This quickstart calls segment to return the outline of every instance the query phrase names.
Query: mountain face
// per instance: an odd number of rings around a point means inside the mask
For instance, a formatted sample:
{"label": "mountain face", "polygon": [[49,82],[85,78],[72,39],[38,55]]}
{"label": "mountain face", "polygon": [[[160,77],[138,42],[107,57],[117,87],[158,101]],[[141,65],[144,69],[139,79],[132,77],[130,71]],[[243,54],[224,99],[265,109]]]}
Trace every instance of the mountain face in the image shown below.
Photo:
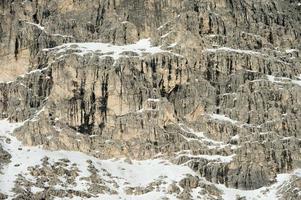
{"label": "mountain face", "polygon": [[301,198],[301,6],[301,0],[47,0],[0,0],[0,171],[0,199],[178,199],[238,199],[270,199],[297,200]]}

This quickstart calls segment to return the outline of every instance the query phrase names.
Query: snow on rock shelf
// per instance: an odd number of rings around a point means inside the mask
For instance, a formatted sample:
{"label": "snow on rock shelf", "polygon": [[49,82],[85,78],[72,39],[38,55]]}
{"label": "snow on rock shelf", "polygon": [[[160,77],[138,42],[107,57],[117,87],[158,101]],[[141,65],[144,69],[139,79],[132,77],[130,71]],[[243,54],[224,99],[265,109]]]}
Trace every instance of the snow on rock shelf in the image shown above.
{"label": "snow on rock shelf", "polygon": [[282,84],[288,84],[290,83],[296,85],[301,86],[301,76],[300,74],[297,78],[296,76],[297,80],[293,80],[289,78],[285,77],[276,77],[272,75],[267,75],[268,82],[269,81],[273,83]]}
{"label": "snow on rock shelf", "polygon": [[[175,165],[168,161],[159,159],[139,161],[131,161],[126,159],[104,160],[97,159],[79,152],[61,151],[52,151],[44,150],[39,147],[30,147],[24,146],[11,134],[15,128],[22,126],[22,123],[10,123],[6,120],[0,120],[0,143],[4,150],[11,154],[11,162],[4,166],[0,175],[0,193],[8,195],[8,200],[20,195],[20,191],[26,191],[26,195],[40,195],[47,190],[48,194],[52,192],[55,194],[53,199],[113,199],[179,199],[184,191],[183,180],[195,180],[200,182],[190,190],[191,199],[208,199],[208,195],[200,183],[217,189],[216,199],[232,200],[238,196],[243,197],[245,196],[247,200],[258,199],[278,199],[277,191],[280,189],[294,176],[300,177],[301,170],[297,170],[291,174],[282,174],[277,176],[277,182],[269,187],[264,187],[256,190],[248,191],[227,188],[223,185],[217,184],[213,184],[200,177],[188,167],[184,165]],[[226,158],[208,155],[199,157],[211,160],[222,160],[225,162],[231,162],[232,156]],[[18,185],[15,185],[15,181],[18,181]],[[70,195],[64,198],[64,194]]]}
{"label": "snow on rock shelf", "polygon": [[229,118],[229,117],[224,116],[226,115],[216,114],[211,114],[210,117],[215,120],[223,121],[228,122],[234,124],[238,122],[234,120]]}
{"label": "snow on rock shelf", "polygon": [[[103,187],[108,187],[111,191],[115,190],[114,194],[92,195],[93,198],[102,197],[108,199],[119,199],[119,197],[127,199],[157,199],[165,197],[169,197],[172,199],[176,199],[174,195],[164,193],[168,185],[178,182],[189,174],[196,175],[189,167],[171,164],[169,161],[162,160],[128,161],[124,159],[116,160],[99,160],[95,158],[79,152],[59,151],[50,151],[44,150],[38,147],[28,147],[24,146],[14,137],[10,133],[16,128],[23,124],[12,124],[3,119],[0,123],[0,132],[1,144],[5,150],[9,152],[12,156],[11,161],[8,165],[4,167],[0,176],[0,192],[13,197],[14,193],[12,190],[15,186],[14,182],[16,181],[18,176],[21,175],[27,179],[32,181],[33,183],[38,180],[34,171],[41,166],[46,157],[47,162],[54,164],[52,167],[56,166],[59,161],[67,160],[65,164],[71,163],[78,168],[78,176],[72,186],[67,184],[68,180],[65,176],[59,177],[61,183],[55,186],[56,189],[69,189],[86,192],[91,191],[91,184],[87,180],[93,173],[88,169],[95,168],[106,186]],[[157,183],[157,190],[151,190],[137,198],[131,194],[136,188],[151,187],[148,185]],[[31,188],[31,192],[42,192],[44,187],[49,187],[50,183],[46,182],[38,187],[34,184]],[[35,168],[31,173],[29,169],[31,167]],[[129,188],[134,188],[131,192]],[[7,138],[10,142],[7,143]],[[68,168],[72,167],[70,164]]]}
{"label": "snow on rock shelf", "polygon": [[204,52],[214,53],[217,52],[231,52],[241,54],[259,55],[261,55],[261,53],[254,51],[250,50],[236,49],[228,47],[221,47],[219,48],[205,49]]}
{"label": "snow on rock shelf", "polygon": [[82,56],[89,53],[94,53],[99,54],[100,57],[111,57],[115,60],[117,60],[122,57],[128,57],[129,55],[133,56],[137,56],[140,57],[146,54],[168,53],[172,53],[169,51],[164,50],[159,46],[153,46],[151,43],[150,39],[142,39],[137,42],[133,44],[122,45],[115,45],[108,43],[96,43],[92,42],[88,43],[68,43],[54,48],[46,49],[42,50],[45,51],[56,51],[57,54],[64,53],[69,50],[75,50],[77,55],[81,55]]}

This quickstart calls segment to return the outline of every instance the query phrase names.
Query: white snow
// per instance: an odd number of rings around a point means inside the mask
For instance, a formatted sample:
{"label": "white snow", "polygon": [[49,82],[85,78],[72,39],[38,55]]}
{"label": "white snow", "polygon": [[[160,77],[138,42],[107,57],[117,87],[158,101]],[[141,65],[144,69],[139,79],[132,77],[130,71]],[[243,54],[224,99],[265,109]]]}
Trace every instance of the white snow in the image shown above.
{"label": "white snow", "polygon": [[300,173],[301,169],[297,169],[291,174],[278,174],[276,180],[278,181],[272,185],[268,187],[264,187],[254,190],[243,190],[228,188],[221,184],[216,184],[217,187],[225,193],[222,195],[223,199],[228,200],[236,199],[237,196],[246,197],[246,200],[259,200],[257,199],[264,200],[273,200],[282,199],[277,193],[277,192],[282,186],[288,182],[293,175],[297,175]]}
{"label": "white snow", "polygon": [[250,50],[235,49],[227,47],[221,47],[219,48],[213,48],[205,49],[204,52],[221,52],[225,51],[228,52],[232,52],[242,54],[246,54],[261,55],[261,53],[259,52],[254,51]]}
{"label": "white snow", "polygon": [[290,83],[293,84],[300,86],[301,86],[301,75],[297,77],[297,80],[295,80],[285,77],[276,77],[272,75],[267,75],[267,78],[270,82],[280,84],[286,84]]}
{"label": "white snow", "polygon": [[34,23],[30,22],[26,22],[24,23],[29,24],[34,26],[43,31],[45,30],[45,28],[39,24]]}
{"label": "white snow", "polygon": [[268,54],[265,54],[261,52],[250,50],[239,49],[235,49],[230,47],[220,47],[216,48],[212,48],[204,49],[203,52],[215,53],[224,52],[232,53],[243,54],[250,55],[254,56],[259,57],[265,60],[273,60],[280,63],[287,65],[291,65],[291,64],[280,59],[277,59],[277,57],[272,56]]}
{"label": "white snow", "polygon": [[269,75],[267,75],[267,78],[270,82],[275,83],[283,83],[281,81],[277,81],[275,80],[275,76]]}
{"label": "white snow", "polygon": [[286,53],[290,53],[299,52],[299,50],[297,49],[289,49],[285,50]]}
{"label": "white snow", "polygon": [[62,132],[63,129],[61,127],[57,126],[53,126],[54,129],[58,132]]}
{"label": "white snow", "polygon": [[172,31],[169,32],[161,36],[161,38],[165,38],[171,34],[172,33],[174,32]]}
{"label": "white snow", "polygon": [[31,186],[31,192],[34,193],[42,192],[44,189],[33,186],[32,188]]}
{"label": "white snow", "polygon": [[52,33],[49,33],[46,31],[44,26],[42,26],[39,24],[31,22],[25,21],[25,23],[36,27],[42,31],[46,34],[50,35],[54,37],[58,37],[69,38],[75,38],[72,36],[68,35],[64,35],[56,33],[50,34]]}
{"label": "white snow", "polygon": [[170,51],[162,50],[160,46],[153,46],[151,43],[150,39],[143,39],[134,44],[122,45],[124,46],[109,44],[111,43],[70,43],[64,44],[60,46],[48,49],[44,49],[44,51],[58,50],[57,51],[57,53],[63,53],[70,49],[76,50],[80,51],[76,55],[82,55],[82,56],[89,53],[99,53],[101,58],[102,57],[111,57],[116,60],[117,60],[122,57],[127,57],[127,56],[123,54],[127,52],[132,52],[138,54],[136,55],[140,57],[146,54],[168,53],[170,53]]}
{"label": "white snow", "polygon": [[[94,197],[87,199],[90,200],[130,200],[159,200],[168,197],[169,200],[179,200],[176,197],[171,195],[162,193],[162,192],[153,191],[148,193],[139,195],[126,195],[122,196],[116,195],[109,195],[107,194],[99,195],[99,197]],[[79,197],[76,197],[72,198],[55,198],[55,200],[83,200],[83,198]],[[194,189],[194,191],[197,191],[201,189],[199,189]]]}
{"label": "white snow", "polygon": [[39,119],[39,115],[45,111],[45,107],[42,107],[40,110],[36,111],[36,112],[32,118],[25,121],[32,121],[32,122],[40,120]]}
{"label": "white snow", "polygon": [[[21,145],[20,143],[15,140],[13,140],[9,133],[16,128],[22,125],[23,124],[12,124],[10,123],[6,120],[1,120],[0,123],[0,138],[5,137],[11,139],[11,143],[9,144],[5,143],[5,142],[0,140],[2,144],[3,149],[9,152],[12,156],[11,163],[2,170],[2,174],[0,174],[0,192],[4,193],[9,194],[11,189],[12,189],[13,183],[16,178],[15,176],[19,173],[26,170],[27,169],[23,167],[23,163],[26,164],[26,162],[24,162],[24,157],[25,159],[29,159],[28,154],[27,156],[25,151],[22,155],[22,151],[17,150]],[[22,164],[18,167],[15,167],[16,164]]]}
{"label": "white snow", "polygon": [[[77,183],[77,186],[68,187],[56,186],[59,188],[87,191],[87,186],[86,181],[80,179],[80,177],[89,177],[90,173],[87,169],[88,165],[87,160],[91,160],[96,168],[102,173],[101,178],[107,181],[114,180],[121,186],[118,190],[118,195],[109,196],[105,194],[101,196],[102,198],[109,197],[105,199],[118,199],[122,197],[124,199],[153,199],[159,197],[169,196],[172,200],[176,198],[172,195],[168,195],[163,192],[169,184],[175,181],[177,182],[183,178],[188,174],[197,175],[187,166],[174,165],[167,161],[158,159],[152,160],[134,161],[130,164],[123,159],[115,160],[100,160],[79,152],[65,151],[52,151],[44,150],[38,147],[28,147],[21,145],[23,144],[10,134],[16,128],[22,126],[23,123],[12,124],[5,120],[0,120],[0,141],[4,149],[9,152],[12,156],[11,162],[2,169],[3,174],[0,174],[0,192],[7,194],[11,197],[13,196],[12,189],[17,175],[20,174],[33,181],[34,177],[29,176],[27,169],[28,167],[41,164],[41,160],[46,156],[49,157],[49,162],[54,162],[59,160],[65,158],[76,164],[80,172],[80,176],[76,179]],[[155,180],[163,180],[167,182],[160,186],[159,191],[154,190],[154,191],[144,195],[135,197],[125,194],[124,189],[127,186],[135,187],[138,186],[146,186]],[[33,187],[31,191],[38,192],[42,189]],[[12,141],[9,143],[5,143],[5,138],[8,138]],[[64,177],[61,177],[61,181],[65,182]],[[108,176],[109,172],[112,176]],[[17,164],[20,166],[15,166]]]}
{"label": "white snow", "polygon": [[163,26],[169,25],[167,24],[171,23],[171,21],[169,21],[165,23],[164,24],[157,28],[157,30],[159,30],[163,28],[165,27]]}
{"label": "white snow", "polygon": [[[16,128],[22,126],[23,123],[10,123],[6,120],[0,120],[0,142],[3,148],[12,155],[11,162],[3,167],[2,174],[0,174],[0,192],[4,193],[9,195],[9,199],[13,198],[12,188],[16,179],[16,175],[21,174],[28,179],[33,181],[36,179],[30,176],[27,170],[28,167],[41,164],[41,160],[46,156],[49,157],[49,162],[53,163],[63,158],[67,159],[76,164],[80,171],[80,175],[76,180],[78,186],[57,186],[57,188],[78,190],[83,191],[87,191],[88,185],[86,181],[80,179],[80,177],[87,177],[91,175],[87,168],[88,166],[87,160],[91,160],[93,164],[99,171],[101,178],[106,181],[108,187],[112,187],[108,181],[115,180],[121,187],[117,189],[118,195],[111,195],[105,194],[91,198],[91,200],[102,199],[114,200],[112,199],[145,200],[160,199],[164,197],[171,199],[177,199],[175,195],[166,194],[166,189],[169,184],[175,181],[177,182],[186,176],[187,174],[196,175],[190,168],[184,165],[174,165],[168,161],[159,159],[127,162],[123,159],[107,160],[100,160],[79,152],[63,151],[50,151],[44,150],[38,147],[27,147],[10,134]],[[223,199],[228,200],[235,199],[237,195],[244,196],[249,200],[258,199],[266,200],[275,199],[279,199],[277,192],[281,186],[288,182],[292,175],[301,177],[301,168],[290,174],[281,174],[277,176],[277,182],[269,187],[263,187],[259,189],[246,191],[237,189],[227,188],[223,185],[219,184],[213,184],[223,192]],[[142,195],[138,195],[134,196],[125,194],[124,189],[128,186],[132,187],[141,186],[143,187],[156,180],[161,180],[166,181],[155,190]],[[213,155],[199,155],[199,157],[214,161],[223,162],[231,162],[234,155],[227,156]],[[193,199],[206,199],[206,197],[199,194],[202,188],[197,188],[192,190]],[[44,188],[32,187],[31,190],[34,193],[42,191]],[[69,198],[70,199],[83,199],[79,197]],[[6,143],[6,138],[10,138],[10,142]],[[59,177],[65,183],[65,177]],[[209,184],[209,182],[202,178],[203,181]]]}
{"label": "white snow", "polygon": [[69,35],[55,34],[51,34],[51,36],[57,37],[70,38],[75,38],[73,36]]}
{"label": "white snow", "polygon": [[25,77],[23,76],[28,75],[36,73],[41,73],[49,68],[47,67],[40,69],[36,69],[28,72],[25,74],[19,76],[21,77]]}
{"label": "white snow", "polygon": [[232,137],[231,140],[239,140],[240,136],[238,135],[236,135]]}
{"label": "white snow", "polygon": [[301,86],[301,80],[292,80],[292,83],[297,85]]}
{"label": "white snow", "polygon": [[230,163],[233,159],[233,158],[235,155],[234,154],[229,156],[213,155],[201,155],[198,157],[203,158],[207,160],[213,161],[217,161],[225,163]]}
{"label": "white snow", "polygon": [[149,98],[148,100],[147,98],[147,101],[152,102],[160,102],[160,99]]}
{"label": "white snow", "polygon": [[184,156],[186,156],[190,158],[196,158],[205,159],[209,161],[220,162],[225,163],[229,163],[233,161],[233,157],[236,155],[234,154],[228,156],[214,155],[193,155],[188,153],[187,155],[187,153],[181,154],[182,153],[178,154],[177,158]]}
{"label": "white snow", "polygon": [[173,48],[179,44],[176,42],[175,42],[171,44],[167,47],[169,48]]}
{"label": "white snow", "polygon": [[205,36],[212,38],[218,36],[215,34],[210,34]]}
{"label": "white snow", "polygon": [[301,178],[301,169],[298,169],[297,171],[296,169],[294,175],[300,178]]}
{"label": "white snow", "polygon": [[[178,124],[182,131],[193,134],[194,135],[200,138],[205,138],[205,137],[203,132],[199,132],[195,131],[192,129],[186,126],[185,124],[181,123],[179,124]],[[208,139],[207,137],[206,139]]]}
{"label": "white snow", "polygon": [[[48,69],[48,67],[45,67],[45,68],[33,70],[24,74],[22,74],[18,76],[12,81],[1,81],[0,79],[0,83],[8,84],[12,83],[16,81],[18,77],[24,78],[25,76],[36,73],[40,73],[43,72],[43,71]],[[25,87],[27,87],[22,83],[18,83],[21,85]]]}
{"label": "white snow", "polygon": [[213,114],[209,115],[212,119],[222,121],[229,122],[233,124],[235,124],[238,122],[236,120],[230,119],[231,118],[224,116],[226,115],[216,114]]}
{"label": "white snow", "polygon": [[239,148],[239,146],[230,144],[226,144],[222,141],[220,141],[214,140],[206,136],[205,135],[203,132],[200,132],[196,131],[182,123],[179,124],[180,129],[186,133],[194,135],[196,137],[189,137],[185,135],[181,134],[181,135],[185,140],[190,141],[198,141],[202,143],[206,144],[209,149],[213,149],[215,148],[222,149],[228,146],[230,146],[231,149],[235,149]]}

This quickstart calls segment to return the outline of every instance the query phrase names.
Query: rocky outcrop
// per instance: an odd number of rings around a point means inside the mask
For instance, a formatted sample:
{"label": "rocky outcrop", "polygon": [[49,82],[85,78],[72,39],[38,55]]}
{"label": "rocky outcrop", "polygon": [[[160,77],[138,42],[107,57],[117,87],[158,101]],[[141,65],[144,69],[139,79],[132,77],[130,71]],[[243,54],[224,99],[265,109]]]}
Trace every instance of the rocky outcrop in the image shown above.
{"label": "rocky outcrop", "polygon": [[[276,174],[289,172],[300,167],[301,93],[300,42],[300,6],[298,1],[270,0],[259,1],[227,0],[201,1],[188,0],[162,1],[140,1],[105,0],[92,2],[80,1],[13,1],[0,1],[1,12],[0,25],[1,62],[0,70],[4,69],[6,73],[0,75],[1,80],[13,82],[0,82],[0,108],[1,118],[8,118],[12,121],[25,122],[14,134],[27,145],[41,145],[45,148],[55,150],[61,149],[81,151],[100,158],[127,157],[134,159],[149,159],[160,154],[178,164],[186,164],[209,181],[240,189],[254,189],[274,183]],[[175,186],[171,186],[169,191],[179,193],[180,198],[189,199],[188,191],[178,192]],[[141,194],[150,188],[128,188],[128,192]],[[182,181],[186,188],[197,187],[197,181]]]}
{"label": "rocky outcrop", "polygon": [[0,146],[0,162],[1,160],[0,164],[0,168],[1,170],[2,166],[6,164],[10,161],[11,155]]}

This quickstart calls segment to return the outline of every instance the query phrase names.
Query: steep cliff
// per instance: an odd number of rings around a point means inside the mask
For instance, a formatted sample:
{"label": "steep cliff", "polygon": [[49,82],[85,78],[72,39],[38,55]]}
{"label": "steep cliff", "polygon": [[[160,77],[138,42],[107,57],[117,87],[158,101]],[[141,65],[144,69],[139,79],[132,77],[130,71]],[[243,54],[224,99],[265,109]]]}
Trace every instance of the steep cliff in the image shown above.
{"label": "steep cliff", "polygon": [[[190,176],[183,177],[162,190],[166,199],[253,199],[249,192],[258,193],[257,199],[299,199],[301,192],[301,180],[299,171],[301,167],[301,22],[301,2],[297,0],[115,0],[59,0],[41,1],[1,0],[0,5],[0,72],[0,117],[15,123],[23,123],[14,130],[14,134],[24,145],[44,147],[44,152],[65,150],[82,152],[91,156],[89,170],[94,177],[101,176],[93,159],[132,159],[135,165],[155,159],[165,160],[176,172],[178,165],[191,168]],[[93,181],[93,188],[88,191],[47,188],[35,185],[42,189],[38,195],[14,188],[15,199],[67,197],[89,198],[99,194],[120,195],[120,191],[106,185],[100,192],[99,180],[91,180],[86,177],[86,182]],[[52,164],[43,158],[38,169],[26,169],[32,176],[44,178],[77,172],[62,162]],[[125,188],[126,198],[160,198],[147,196],[152,191],[149,186],[145,188],[134,186]],[[12,159],[9,150],[0,148],[0,160]],[[23,176],[14,186],[34,187]],[[59,164],[66,167],[63,171],[48,170]],[[288,179],[280,179],[284,174],[291,174]],[[158,187],[165,184],[156,182]],[[2,146],[9,144],[3,140]],[[230,193],[237,195],[231,198]]]}

